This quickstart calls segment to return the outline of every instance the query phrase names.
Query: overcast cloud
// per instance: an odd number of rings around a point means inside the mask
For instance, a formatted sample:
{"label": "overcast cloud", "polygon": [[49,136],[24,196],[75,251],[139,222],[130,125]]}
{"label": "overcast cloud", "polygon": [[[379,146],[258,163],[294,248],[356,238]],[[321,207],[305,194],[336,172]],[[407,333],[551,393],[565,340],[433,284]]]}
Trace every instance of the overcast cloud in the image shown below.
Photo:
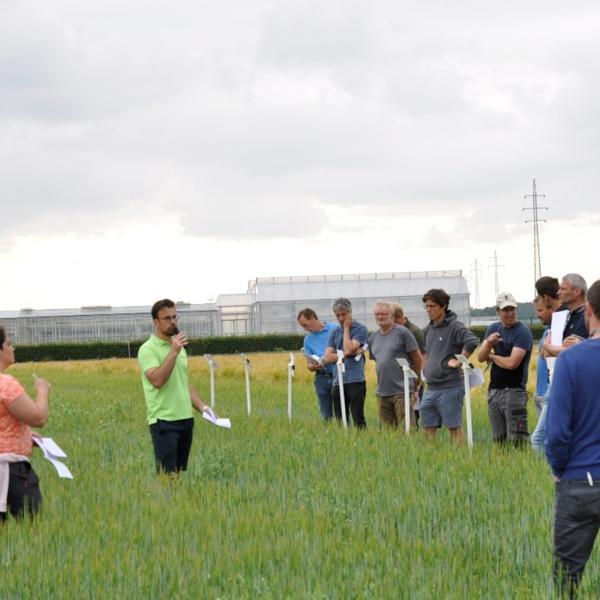
{"label": "overcast cloud", "polygon": [[[599,113],[600,9],[595,2],[504,2],[493,7],[473,1],[416,3],[355,0],[224,1],[220,2],[107,1],[102,3],[10,1],[0,3],[0,196],[2,204],[0,259],[14,267],[20,260],[18,239],[44,247],[53,236],[132,236],[168,217],[171,234],[192,244],[222,243],[236,254],[272,241],[272,253],[257,254],[237,285],[243,290],[245,279],[259,275],[418,269],[425,261],[432,268],[467,268],[475,253],[495,247],[509,259],[530,250],[522,208],[535,176],[557,232],[598,218],[600,147]],[[379,269],[377,263],[317,264],[302,261],[319,244],[348,244],[374,231],[385,252],[397,252],[403,262]],[[296,261],[277,262],[283,242],[296,245]],[[436,254],[416,257],[419,248],[434,250],[460,264],[438,266]],[[65,297],[55,292],[35,301],[50,306],[65,304]],[[5,297],[5,308],[27,301],[25,296]],[[132,292],[113,301],[147,303]],[[89,295],[107,287],[90,278]],[[122,261],[122,269],[135,269],[135,262]],[[188,294],[204,294],[203,287]]]}

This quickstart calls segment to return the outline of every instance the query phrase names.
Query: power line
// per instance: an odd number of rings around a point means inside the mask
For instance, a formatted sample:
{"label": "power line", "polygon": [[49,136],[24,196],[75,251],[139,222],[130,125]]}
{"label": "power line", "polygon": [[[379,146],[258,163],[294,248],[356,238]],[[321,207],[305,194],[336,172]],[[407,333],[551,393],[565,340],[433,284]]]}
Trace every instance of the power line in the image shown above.
{"label": "power line", "polygon": [[523,208],[522,211],[526,211],[531,210],[533,214],[533,218],[529,220],[525,220],[525,223],[533,223],[534,239],[533,243],[534,261],[534,286],[535,288],[535,283],[541,276],[541,262],[539,238],[539,222],[546,222],[546,220],[539,219],[538,214],[539,210],[548,210],[548,208],[538,206],[538,198],[545,198],[545,195],[537,195],[536,182],[534,178],[533,183],[533,194],[523,196],[525,199],[532,198],[532,206]]}

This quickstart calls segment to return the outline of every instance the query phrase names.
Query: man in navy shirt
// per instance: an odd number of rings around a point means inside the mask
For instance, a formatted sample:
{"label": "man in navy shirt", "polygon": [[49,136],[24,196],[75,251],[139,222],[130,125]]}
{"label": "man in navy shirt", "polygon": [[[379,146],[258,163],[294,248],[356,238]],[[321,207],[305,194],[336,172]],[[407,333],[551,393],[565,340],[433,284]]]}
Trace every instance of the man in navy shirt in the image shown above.
{"label": "man in navy shirt", "polygon": [[[326,349],[325,362],[329,364],[334,364],[338,361],[337,350],[343,350],[345,371],[343,378],[346,413],[351,412],[353,424],[361,429],[366,428],[366,421],[364,415],[364,408],[366,392],[364,347],[367,343],[368,333],[366,326],[353,320],[351,302],[345,298],[338,298],[333,305],[333,311],[341,328],[331,331]],[[333,383],[334,413],[337,420],[341,419],[340,385],[336,368]]]}
{"label": "man in navy shirt", "polygon": [[307,363],[307,369],[315,374],[314,383],[319,403],[321,416],[327,421],[333,418],[333,397],[332,393],[335,365],[324,363],[325,352],[331,331],[340,327],[337,323],[324,322],[318,319],[316,312],[310,308],[305,308],[299,312],[297,319],[298,323],[307,333],[304,339],[304,353]]}
{"label": "man in navy shirt", "polygon": [[550,340],[546,339],[544,346],[545,352],[550,356],[558,356],[561,352],[588,337],[588,332],[585,320],[585,313],[587,285],[585,280],[580,274],[572,273],[564,276],[560,284],[558,293],[558,297],[564,308],[569,310],[569,314],[566,326],[563,335],[563,342],[561,346],[555,346],[550,344]]}
{"label": "man in navy shirt", "polygon": [[493,439],[498,442],[510,441],[520,446],[528,439],[527,396],[526,388],[529,364],[533,343],[533,337],[530,329],[517,319],[517,304],[512,294],[504,292],[497,297],[496,312],[501,320],[489,326],[477,357],[479,361],[492,363],[488,396],[488,413],[492,430]]}
{"label": "man in navy shirt", "polygon": [[546,456],[551,467],[556,485],[556,508],[554,528],[554,573],[555,583],[561,596],[574,598],[593,547],[600,523],[600,403],[598,399],[600,383],[600,279],[588,289],[586,311],[590,338],[561,353],[556,362],[547,416]]}

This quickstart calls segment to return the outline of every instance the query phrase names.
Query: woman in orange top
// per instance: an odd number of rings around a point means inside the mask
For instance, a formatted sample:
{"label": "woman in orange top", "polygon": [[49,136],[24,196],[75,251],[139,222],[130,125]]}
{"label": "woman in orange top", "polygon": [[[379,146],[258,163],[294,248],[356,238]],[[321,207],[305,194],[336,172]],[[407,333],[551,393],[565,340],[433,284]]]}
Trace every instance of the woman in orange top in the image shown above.
{"label": "woman in orange top", "polygon": [[46,380],[38,378],[35,382],[36,400],[32,400],[18,381],[13,377],[3,372],[15,362],[14,350],[11,341],[4,328],[0,327],[0,522],[5,520],[7,508],[15,518],[22,518],[26,512],[31,516],[39,511],[41,500],[38,479],[29,462],[32,451],[32,442],[30,426],[41,427],[46,423],[48,416],[48,397],[50,385]]}

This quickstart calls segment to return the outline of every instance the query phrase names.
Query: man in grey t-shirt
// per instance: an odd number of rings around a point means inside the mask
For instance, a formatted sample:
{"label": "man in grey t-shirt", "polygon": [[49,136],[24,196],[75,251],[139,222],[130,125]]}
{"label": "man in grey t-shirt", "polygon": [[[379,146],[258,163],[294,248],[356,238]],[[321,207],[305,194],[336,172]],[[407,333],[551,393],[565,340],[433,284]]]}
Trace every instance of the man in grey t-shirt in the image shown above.
{"label": "man in grey t-shirt", "polygon": [[[379,301],[375,306],[374,315],[379,329],[369,335],[369,346],[370,358],[376,362],[376,370],[378,382],[376,393],[378,401],[380,424],[397,428],[404,420],[405,415],[404,402],[404,376],[402,370],[395,358],[404,358],[408,360],[412,368],[416,373],[420,373],[422,361],[421,355],[414,335],[405,327],[394,324],[394,310],[390,302]],[[411,424],[415,425],[411,402]],[[405,391],[410,394],[410,390]]]}

